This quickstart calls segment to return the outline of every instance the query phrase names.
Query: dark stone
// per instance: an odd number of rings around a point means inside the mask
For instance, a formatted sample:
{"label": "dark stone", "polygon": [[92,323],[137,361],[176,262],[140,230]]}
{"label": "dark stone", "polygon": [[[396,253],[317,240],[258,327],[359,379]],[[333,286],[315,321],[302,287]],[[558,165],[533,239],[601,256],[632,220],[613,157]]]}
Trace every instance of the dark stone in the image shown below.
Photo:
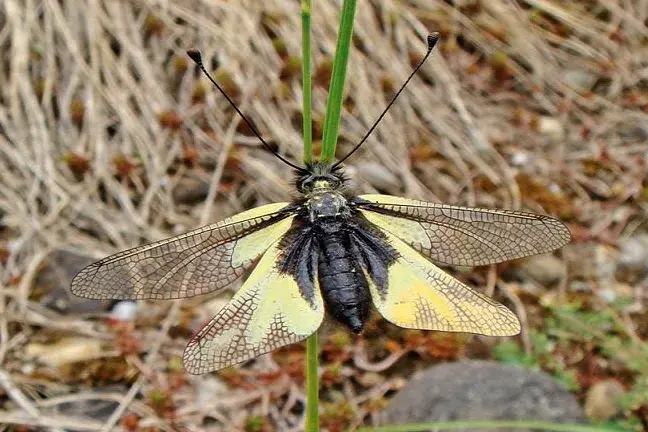
{"label": "dark stone", "polygon": [[94,399],[85,399],[58,404],[56,408],[56,413],[60,415],[79,418],[83,417],[102,422],[107,421],[113,413],[119,406],[119,402],[108,399],[101,399],[101,394],[106,393],[107,395],[124,394],[129,390],[123,386],[110,386],[110,387],[94,389],[93,393],[98,397]]}
{"label": "dark stone", "polygon": [[39,274],[36,280],[36,287],[45,290],[47,293],[40,301],[43,305],[60,313],[67,314],[81,314],[107,310],[112,302],[104,300],[92,300],[80,298],[72,295],[69,289],[72,280],[79,271],[96,260],[87,256],[78,254],[64,250],[58,250],[51,253],[46,260],[47,265]]}
{"label": "dark stone", "polygon": [[[542,373],[488,361],[464,361],[439,365],[414,376],[399,394],[395,396],[382,414],[381,425],[394,424],[462,420],[529,420],[567,422],[579,422],[583,420],[582,412],[574,396],[549,375]],[[493,431],[497,429],[483,428],[470,431]],[[529,429],[515,429],[520,431]]]}
{"label": "dark stone", "polygon": [[190,205],[203,202],[208,195],[210,186],[207,182],[196,177],[192,176],[186,176],[181,178],[173,190],[172,194],[173,198],[176,203]]}

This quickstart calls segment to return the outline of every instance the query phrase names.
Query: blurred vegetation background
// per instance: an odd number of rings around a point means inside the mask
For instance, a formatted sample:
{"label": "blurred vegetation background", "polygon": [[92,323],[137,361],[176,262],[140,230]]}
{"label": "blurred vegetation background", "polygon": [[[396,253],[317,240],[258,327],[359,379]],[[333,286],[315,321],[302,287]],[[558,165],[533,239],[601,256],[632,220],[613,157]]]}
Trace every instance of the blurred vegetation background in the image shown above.
{"label": "blurred vegetation background", "polygon": [[[219,430],[271,431],[300,429],[304,412],[304,347],[298,344],[217,374],[195,377],[183,373],[180,356],[189,337],[227,301],[230,293],[172,302],[114,303],[72,299],[67,292],[71,277],[83,266],[110,253],[205,225],[250,207],[295,197],[291,173],[268,153],[184,54],[187,49],[200,48],[208,68],[270,142],[295,161],[301,160],[301,47],[299,1],[137,1],[3,0],[0,6],[0,421],[0,430]],[[490,361],[470,364],[479,371],[497,361],[547,373],[567,390],[560,398],[576,412],[549,420],[603,422],[637,430],[648,426],[648,228],[648,4],[647,0],[575,1],[528,0],[368,1],[359,1],[338,150],[341,156],[358,141],[425,51],[425,36],[433,30],[442,33],[437,51],[392,109],[363,150],[346,164],[354,193],[378,192],[456,204],[531,210],[556,215],[568,224],[573,234],[572,244],[557,253],[489,267],[447,269],[455,276],[504,302],[518,314],[525,329],[518,338],[500,339],[399,329],[376,317],[359,338],[330,323],[322,331],[322,427],[332,432],[380,422],[423,421],[430,412],[398,414],[397,396],[404,386],[410,401],[426,399],[426,388],[453,388],[429,375],[422,390],[407,388],[406,382],[434,364],[470,359]],[[320,142],[339,14],[338,2],[314,0],[313,5],[313,127],[316,150]],[[489,397],[478,372],[465,378],[476,399]],[[457,397],[453,413],[470,412],[472,402]]]}

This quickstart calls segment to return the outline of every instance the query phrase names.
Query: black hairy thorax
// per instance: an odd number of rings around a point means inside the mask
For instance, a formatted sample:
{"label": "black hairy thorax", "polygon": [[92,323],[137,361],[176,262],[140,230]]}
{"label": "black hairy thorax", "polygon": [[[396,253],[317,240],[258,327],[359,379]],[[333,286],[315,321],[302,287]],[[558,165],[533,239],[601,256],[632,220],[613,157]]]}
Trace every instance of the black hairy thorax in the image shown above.
{"label": "black hairy thorax", "polygon": [[387,269],[396,256],[396,252],[385,240],[385,236],[361,215],[359,208],[363,201],[344,193],[345,178],[340,168],[331,169],[330,164],[316,163],[308,166],[306,170],[298,172],[296,186],[303,196],[297,206],[297,214],[293,226],[283,239],[284,256],[281,270],[294,276],[302,295],[307,301],[312,302],[318,285],[328,314],[355,333],[360,333],[369,315],[371,302],[369,282],[375,284],[379,292],[386,292]]}

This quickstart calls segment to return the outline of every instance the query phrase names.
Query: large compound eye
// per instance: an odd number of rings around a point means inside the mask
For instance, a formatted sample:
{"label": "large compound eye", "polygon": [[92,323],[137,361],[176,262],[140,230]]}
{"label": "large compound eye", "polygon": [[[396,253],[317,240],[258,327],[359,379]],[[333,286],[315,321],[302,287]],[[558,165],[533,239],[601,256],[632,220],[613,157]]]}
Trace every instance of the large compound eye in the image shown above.
{"label": "large compound eye", "polygon": [[312,177],[308,177],[300,182],[299,186],[302,191],[308,191],[312,190],[313,186],[314,180]]}
{"label": "large compound eye", "polygon": [[336,188],[340,186],[342,183],[341,179],[335,176],[328,176],[327,179],[332,188]]}

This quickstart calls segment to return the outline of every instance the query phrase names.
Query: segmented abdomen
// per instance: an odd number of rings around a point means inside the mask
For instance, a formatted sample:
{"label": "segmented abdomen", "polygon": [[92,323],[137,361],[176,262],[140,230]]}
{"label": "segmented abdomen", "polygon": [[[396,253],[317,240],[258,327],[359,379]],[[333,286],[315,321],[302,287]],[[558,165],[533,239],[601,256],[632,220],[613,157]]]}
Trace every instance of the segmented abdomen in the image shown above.
{"label": "segmented abdomen", "polygon": [[361,331],[368,315],[370,298],[367,282],[362,269],[353,251],[350,236],[343,223],[338,221],[323,222],[319,221],[317,232],[319,250],[318,261],[318,277],[323,297],[329,314],[356,333]]}

